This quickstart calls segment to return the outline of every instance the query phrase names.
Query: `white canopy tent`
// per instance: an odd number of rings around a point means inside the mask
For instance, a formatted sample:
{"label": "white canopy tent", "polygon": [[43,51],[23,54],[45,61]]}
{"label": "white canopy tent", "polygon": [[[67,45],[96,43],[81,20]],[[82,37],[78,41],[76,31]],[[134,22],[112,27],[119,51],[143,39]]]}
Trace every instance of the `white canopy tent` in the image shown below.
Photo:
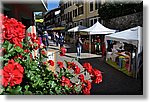
{"label": "white canopy tent", "polygon": [[88,28],[87,27],[79,25],[75,27],[68,30],[68,32],[77,32],[81,30]]}
{"label": "white canopy tent", "polygon": [[[79,31],[87,28],[87,27],[79,25],[75,27],[68,30],[68,32],[73,32],[74,36],[73,34],[73,39],[75,40],[75,32],[79,32]],[[75,41],[73,42],[75,43]]]}
{"label": "white canopy tent", "polygon": [[90,42],[89,47],[89,53],[91,53],[91,35],[103,34],[103,35],[107,34],[111,34],[116,32],[116,30],[113,30],[105,27],[97,21],[94,25],[86,29],[81,30],[79,31],[88,32]]}
{"label": "white canopy tent", "polygon": [[94,25],[86,29],[80,31],[89,32],[89,35],[102,34],[109,34],[117,32],[115,31],[117,30],[113,30],[105,27],[97,21]]}
{"label": "white canopy tent", "polygon": [[113,34],[107,35],[105,37],[105,41],[108,40],[112,40],[124,42],[135,45],[137,48],[138,46],[138,53],[140,53],[142,49],[142,27],[138,26],[139,27],[130,28],[130,29],[119,32]]}
{"label": "white canopy tent", "polygon": [[[113,40],[123,42],[127,42],[125,43],[131,44],[135,46],[136,46],[137,50],[136,51],[135,58],[136,72],[136,77],[137,77],[139,62],[138,64],[139,60],[138,62],[139,58],[138,60],[138,55],[143,49],[142,33],[142,27],[138,26],[137,27],[131,28],[130,29],[119,32],[113,34],[107,35],[105,37],[105,41],[109,40]],[[106,44],[106,49],[107,47],[107,42]]]}

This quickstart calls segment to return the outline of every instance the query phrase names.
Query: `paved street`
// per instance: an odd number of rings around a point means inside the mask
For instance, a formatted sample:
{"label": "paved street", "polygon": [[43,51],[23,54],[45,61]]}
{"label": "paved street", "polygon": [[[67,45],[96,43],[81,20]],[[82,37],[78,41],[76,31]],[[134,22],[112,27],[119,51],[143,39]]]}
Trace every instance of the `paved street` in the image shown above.
{"label": "paved street", "polygon": [[129,77],[121,72],[115,69],[104,62],[103,58],[94,58],[90,59],[86,59],[78,61],[81,63],[81,64],[85,62],[90,62],[94,69],[95,68],[96,68],[102,71],[103,73],[103,82],[100,84],[94,84],[92,85],[91,94],[104,94],[102,95],[112,94],[114,95],[115,94],[119,95],[124,94],[128,95],[131,94],[142,94],[142,82],[139,78],[138,80],[133,78]]}

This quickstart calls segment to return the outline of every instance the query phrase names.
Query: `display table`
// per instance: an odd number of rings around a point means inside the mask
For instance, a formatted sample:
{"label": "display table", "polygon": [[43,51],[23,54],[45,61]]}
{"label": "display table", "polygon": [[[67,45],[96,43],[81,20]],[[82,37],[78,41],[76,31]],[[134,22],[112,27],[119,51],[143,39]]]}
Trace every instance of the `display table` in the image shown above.
{"label": "display table", "polygon": [[107,52],[106,58],[106,62],[110,65],[117,69],[130,76],[132,76],[131,67],[131,58],[130,54],[126,54],[125,52],[116,52],[118,53]]}

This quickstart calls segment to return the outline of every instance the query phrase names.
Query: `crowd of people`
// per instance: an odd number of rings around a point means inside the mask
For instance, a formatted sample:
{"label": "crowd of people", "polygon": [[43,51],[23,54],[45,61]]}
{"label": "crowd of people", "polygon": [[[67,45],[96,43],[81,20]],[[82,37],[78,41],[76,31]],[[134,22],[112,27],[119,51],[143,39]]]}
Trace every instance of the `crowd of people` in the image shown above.
{"label": "crowd of people", "polygon": [[49,41],[51,41],[55,44],[57,45],[55,46],[59,46],[59,44],[61,48],[62,47],[64,46],[64,40],[65,42],[64,37],[62,33],[59,34],[58,32],[54,32],[50,34],[46,31],[42,32],[43,31],[38,31],[38,36],[41,40],[41,44],[45,45],[46,47],[46,51],[47,49],[47,48],[50,44]]}

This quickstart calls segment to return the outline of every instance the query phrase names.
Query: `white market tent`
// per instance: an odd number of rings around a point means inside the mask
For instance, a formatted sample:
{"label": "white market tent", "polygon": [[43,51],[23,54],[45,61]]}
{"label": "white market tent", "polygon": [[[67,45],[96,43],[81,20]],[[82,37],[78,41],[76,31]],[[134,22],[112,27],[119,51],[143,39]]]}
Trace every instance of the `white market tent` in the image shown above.
{"label": "white market tent", "polygon": [[[86,29],[82,30],[79,31],[88,32],[89,38],[90,41],[91,41],[91,34],[92,35],[103,34],[103,35],[107,34],[111,34],[116,32],[116,30],[113,30],[105,27],[97,21],[94,25]],[[91,53],[91,42],[90,43],[89,46],[89,53]]]}
{"label": "white market tent", "polygon": [[75,27],[68,30],[68,32],[77,32],[81,30],[88,28],[87,27],[79,25]]}
{"label": "white market tent", "polygon": [[[74,36],[74,41],[75,39],[75,32],[79,32],[79,31],[87,28],[87,27],[79,25],[77,26],[72,28],[67,31],[69,32],[73,32],[74,34],[73,38]],[[75,41],[74,42],[75,44]]]}
{"label": "white market tent", "polygon": [[97,21],[94,25],[86,29],[80,31],[89,32],[89,35],[102,34],[109,34],[117,32],[115,31],[117,30],[113,30],[105,27]]}
{"label": "white market tent", "polygon": [[130,29],[119,32],[113,34],[107,35],[105,36],[105,40],[112,40],[124,42],[135,45],[137,48],[138,46],[138,53],[140,53],[142,49],[142,27],[138,26],[139,27],[130,28]]}
{"label": "white market tent", "polygon": [[[142,41],[143,43],[142,38],[142,27],[138,26],[137,27],[131,28],[130,29],[119,32],[113,34],[107,35],[105,37],[105,41],[109,40],[113,40],[123,42],[127,42],[125,43],[131,44],[135,46],[136,46],[137,50],[136,51],[136,55],[135,53],[136,57],[135,55],[136,61],[135,59],[136,69],[136,78],[137,76],[139,63],[138,62],[139,58],[138,60],[138,55],[143,49],[143,45]],[[106,46],[107,48],[107,43]]]}

